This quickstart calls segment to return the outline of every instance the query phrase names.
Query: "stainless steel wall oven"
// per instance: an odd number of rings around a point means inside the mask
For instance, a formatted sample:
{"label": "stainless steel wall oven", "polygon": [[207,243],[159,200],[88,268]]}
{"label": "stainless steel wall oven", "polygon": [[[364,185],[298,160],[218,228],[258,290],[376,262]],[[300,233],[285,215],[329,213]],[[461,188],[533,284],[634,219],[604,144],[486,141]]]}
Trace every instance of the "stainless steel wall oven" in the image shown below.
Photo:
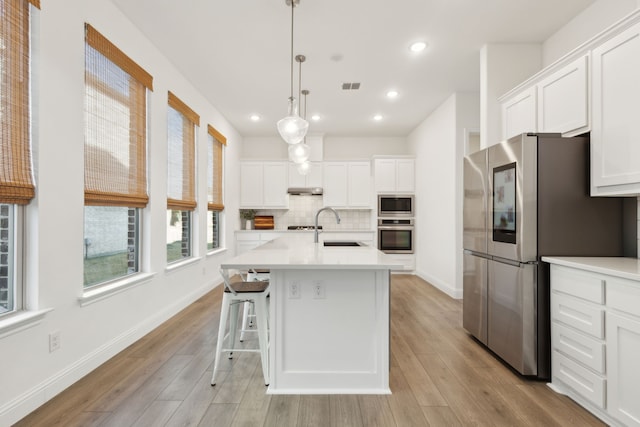
{"label": "stainless steel wall oven", "polygon": [[411,218],[404,219],[388,218],[389,219],[380,218],[378,221],[378,249],[386,253],[406,254],[410,254],[414,253],[414,220]]}

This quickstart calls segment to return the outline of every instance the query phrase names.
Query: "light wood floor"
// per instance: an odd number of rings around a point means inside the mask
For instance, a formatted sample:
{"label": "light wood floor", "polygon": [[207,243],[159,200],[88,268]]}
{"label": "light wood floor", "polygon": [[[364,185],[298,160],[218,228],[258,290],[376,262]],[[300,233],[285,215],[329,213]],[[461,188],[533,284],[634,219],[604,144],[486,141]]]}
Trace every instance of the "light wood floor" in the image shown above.
{"label": "light wood floor", "polygon": [[524,380],[513,373],[469,336],[461,327],[461,302],[452,299],[415,276],[394,275],[392,282],[391,396],[364,395],[298,396],[266,395],[257,354],[241,353],[232,361],[226,359],[216,387],[209,385],[222,290],[217,288],[18,423],[17,426],[154,426],[323,426],[527,426],[604,425],[566,397],[554,393],[542,382]]}

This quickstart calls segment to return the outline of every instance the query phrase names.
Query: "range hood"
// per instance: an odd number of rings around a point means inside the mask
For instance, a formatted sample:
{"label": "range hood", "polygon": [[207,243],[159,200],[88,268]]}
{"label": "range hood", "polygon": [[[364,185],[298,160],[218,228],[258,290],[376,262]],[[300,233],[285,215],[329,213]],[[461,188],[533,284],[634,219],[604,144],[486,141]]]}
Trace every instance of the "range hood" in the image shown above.
{"label": "range hood", "polygon": [[321,187],[289,187],[287,191],[288,194],[293,195],[322,195],[323,193],[323,188]]}

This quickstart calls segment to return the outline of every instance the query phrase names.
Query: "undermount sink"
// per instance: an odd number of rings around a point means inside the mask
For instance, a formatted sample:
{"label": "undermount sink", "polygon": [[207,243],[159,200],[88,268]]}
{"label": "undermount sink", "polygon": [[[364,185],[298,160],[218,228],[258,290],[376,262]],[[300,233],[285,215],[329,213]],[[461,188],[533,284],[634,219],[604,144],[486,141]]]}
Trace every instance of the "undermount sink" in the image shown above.
{"label": "undermount sink", "polygon": [[365,244],[361,242],[353,241],[324,241],[323,244],[326,247],[356,247],[365,246]]}

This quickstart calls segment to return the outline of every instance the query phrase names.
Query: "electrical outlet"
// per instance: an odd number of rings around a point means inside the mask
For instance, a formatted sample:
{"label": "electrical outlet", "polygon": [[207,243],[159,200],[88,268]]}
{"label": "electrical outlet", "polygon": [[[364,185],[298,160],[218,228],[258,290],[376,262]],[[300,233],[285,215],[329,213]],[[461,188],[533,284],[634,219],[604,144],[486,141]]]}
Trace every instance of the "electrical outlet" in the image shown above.
{"label": "electrical outlet", "polygon": [[300,283],[297,281],[293,281],[289,283],[288,291],[288,295],[289,299],[299,299],[300,297]]}
{"label": "electrical outlet", "polygon": [[60,331],[54,331],[56,332],[51,332],[49,335],[49,348],[50,352],[53,352],[59,350],[61,346],[60,335]]}
{"label": "electrical outlet", "polygon": [[325,289],[324,284],[320,281],[314,281],[312,285],[313,287],[313,298],[316,299],[325,299]]}

